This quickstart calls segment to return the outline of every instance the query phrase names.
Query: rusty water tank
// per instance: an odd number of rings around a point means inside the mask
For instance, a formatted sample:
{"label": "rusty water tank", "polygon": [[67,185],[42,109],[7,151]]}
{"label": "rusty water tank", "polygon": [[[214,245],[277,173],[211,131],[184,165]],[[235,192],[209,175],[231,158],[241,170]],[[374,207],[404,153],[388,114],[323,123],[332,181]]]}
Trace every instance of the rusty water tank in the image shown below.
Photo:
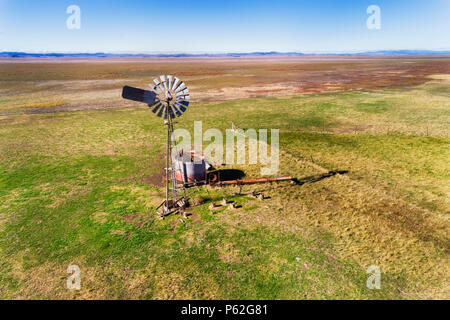
{"label": "rusty water tank", "polygon": [[187,152],[183,150],[175,154],[173,161],[175,172],[175,177],[178,182],[184,184],[205,183],[207,179],[207,171],[211,166],[208,161],[205,160],[204,156],[195,151]]}

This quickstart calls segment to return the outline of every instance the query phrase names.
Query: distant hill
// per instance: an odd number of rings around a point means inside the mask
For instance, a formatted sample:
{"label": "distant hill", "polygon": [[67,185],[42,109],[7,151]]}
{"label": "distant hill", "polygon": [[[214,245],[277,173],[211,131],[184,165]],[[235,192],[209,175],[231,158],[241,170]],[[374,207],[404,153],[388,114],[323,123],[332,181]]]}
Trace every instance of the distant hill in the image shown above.
{"label": "distant hill", "polygon": [[378,56],[401,55],[445,55],[450,54],[450,51],[417,50],[382,50],[380,51],[370,51],[346,53],[312,53],[290,52],[278,52],[274,51],[268,52],[232,53],[202,53],[198,54],[180,53],[161,53],[163,54],[139,53],[135,54],[131,53],[38,53],[16,52],[0,52],[0,57],[19,58],[33,57],[36,58],[103,58],[117,57],[115,58],[136,57],[247,57],[270,56],[343,56]]}

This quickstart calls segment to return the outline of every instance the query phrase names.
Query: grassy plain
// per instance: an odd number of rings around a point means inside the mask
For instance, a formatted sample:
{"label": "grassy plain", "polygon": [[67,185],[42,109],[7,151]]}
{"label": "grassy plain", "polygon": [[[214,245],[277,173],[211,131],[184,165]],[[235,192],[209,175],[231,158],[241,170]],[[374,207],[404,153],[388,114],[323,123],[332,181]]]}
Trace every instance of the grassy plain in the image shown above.
{"label": "grassy plain", "polygon": [[[414,58],[277,59],[171,60],[9,62],[0,62],[0,282],[0,298],[44,299],[201,299],[412,299],[449,298],[449,274],[450,112],[450,57],[418,57]],[[162,200],[161,177],[164,164],[164,126],[146,107],[121,100],[119,91],[124,84],[146,87],[152,76],[174,72],[187,82],[194,100],[188,112],[175,125],[192,130],[194,120],[203,120],[203,128],[230,129],[232,121],[242,128],[280,128],[280,175],[289,174],[307,182],[301,185],[284,183],[246,187],[236,196],[237,187],[192,189],[192,198],[199,194],[206,200],[192,209],[192,217],[182,223],[178,215],[162,220],[156,219],[155,208]],[[66,289],[67,266],[79,264],[82,274],[81,291]],[[366,268],[375,264],[382,270],[381,291],[366,288]],[[212,216],[207,206],[225,196],[243,206],[235,210],[222,208]],[[259,177],[259,166],[225,165],[245,171],[248,177]],[[262,190],[269,199],[259,201],[245,194],[253,190]],[[331,170],[345,170],[349,172],[322,179],[312,179]]]}

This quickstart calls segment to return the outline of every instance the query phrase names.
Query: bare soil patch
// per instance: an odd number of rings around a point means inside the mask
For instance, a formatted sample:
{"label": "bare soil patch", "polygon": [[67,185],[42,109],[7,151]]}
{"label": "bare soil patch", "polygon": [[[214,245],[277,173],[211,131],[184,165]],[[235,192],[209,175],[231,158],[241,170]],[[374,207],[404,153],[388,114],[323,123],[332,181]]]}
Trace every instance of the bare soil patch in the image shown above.
{"label": "bare soil patch", "polygon": [[[120,95],[122,86],[126,84],[145,88],[152,79],[160,74],[174,74],[182,78],[191,90],[193,101],[219,101],[236,99],[308,94],[345,91],[416,86],[429,81],[429,76],[436,74],[450,74],[450,56],[387,57],[323,57],[229,58],[171,58],[159,59],[155,58],[117,59],[33,59],[13,60],[15,61],[0,60],[0,78],[8,78],[9,81],[0,81],[0,89],[3,93],[0,102],[0,110],[3,114],[12,113],[47,113],[123,107],[137,105],[124,102]],[[34,104],[47,103],[48,98],[58,95],[58,99],[67,103],[53,107],[38,108],[10,107],[14,100],[14,96],[33,93],[42,91],[41,101],[30,101]]]}

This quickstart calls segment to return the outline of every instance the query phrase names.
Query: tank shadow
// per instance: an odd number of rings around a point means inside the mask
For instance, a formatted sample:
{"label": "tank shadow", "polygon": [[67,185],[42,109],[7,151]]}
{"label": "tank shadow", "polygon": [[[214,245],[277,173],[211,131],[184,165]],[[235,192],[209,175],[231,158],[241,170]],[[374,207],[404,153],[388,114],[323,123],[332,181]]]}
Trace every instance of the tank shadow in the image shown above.
{"label": "tank shadow", "polygon": [[245,177],[245,173],[241,170],[233,169],[220,169],[222,170],[217,170],[210,173],[210,178],[214,180],[209,180],[212,181],[226,181],[237,180],[241,179]]}

